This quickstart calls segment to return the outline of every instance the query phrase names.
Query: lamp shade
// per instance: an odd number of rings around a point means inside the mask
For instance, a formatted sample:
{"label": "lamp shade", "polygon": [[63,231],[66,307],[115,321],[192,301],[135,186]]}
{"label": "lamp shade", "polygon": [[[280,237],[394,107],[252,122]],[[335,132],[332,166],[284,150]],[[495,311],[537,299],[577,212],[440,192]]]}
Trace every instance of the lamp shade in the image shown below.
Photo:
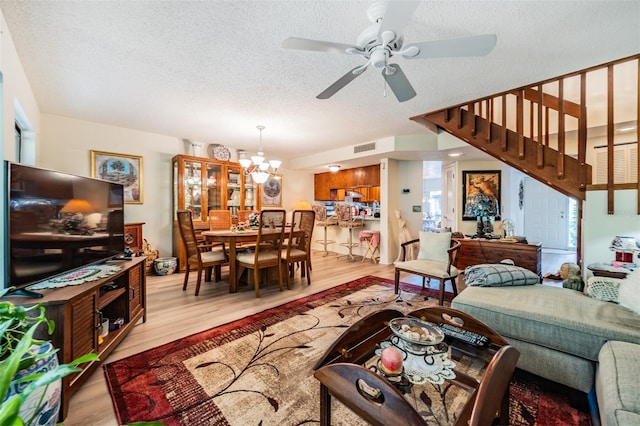
{"label": "lamp shade", "polygon": [[88,201],[83,199],[72,199],[66,203],[64,207],[60,211],[60,213],[80,213],[85,214],[94,212],[94,209]]}
{"label": "lamp shade", "polygon": [[305,200],[299,200],[294,207],[294,210],[311,210],[311,205],[309,201]]}

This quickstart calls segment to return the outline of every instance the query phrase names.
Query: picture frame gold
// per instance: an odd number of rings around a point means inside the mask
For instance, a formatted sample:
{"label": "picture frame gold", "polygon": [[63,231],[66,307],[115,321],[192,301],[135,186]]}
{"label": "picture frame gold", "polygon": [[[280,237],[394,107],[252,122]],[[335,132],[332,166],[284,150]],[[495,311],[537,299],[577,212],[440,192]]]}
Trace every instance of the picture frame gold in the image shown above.
{"label": "picture frame gold", "polygon": [[107,152],[91,150],[91,176],[114,183],[122,184],[124,187],[124,202],[127,204],[143,204],[143,157],[134,155]]}
{"label": "picture frame gold", "polygon": [[269,176],[269,177],[265,183],[261,185],[261,199],[263,207],[282,207],[283,181],[283,176],[279,174]]}

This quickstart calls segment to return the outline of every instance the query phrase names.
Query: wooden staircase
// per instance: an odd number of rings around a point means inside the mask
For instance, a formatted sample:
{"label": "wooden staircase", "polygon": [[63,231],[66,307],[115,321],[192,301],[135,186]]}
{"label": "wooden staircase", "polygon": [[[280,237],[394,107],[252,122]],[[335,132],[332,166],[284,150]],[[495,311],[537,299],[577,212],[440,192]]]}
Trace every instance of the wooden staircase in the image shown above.
{"label": "wooden staircase", "polygon": [[[628,81],[628,69],[635,70],[636,92],[640,92],[640,54],[506,92],[410,118],[432,130],[434,126],[443,130],[566,195],[584,202],[587,189],[604,189],[592,187],[592,166],[587,163],[588,136],[589,130],[587,108],[602,109],[602,95],[597,106],[589,99],[598,98],[587,91],[587,81],[593,87],[595,78],[605,78],[602,86],[606,88],[606,119],[597,125],[606,126],[608,153],[608,181],[605,187],[609,192],[609,212],[613,214],[613,194],[618,185],[614,180],[614,151],[615,133],[614,110],[617,105],[614,95],[619,92],[614,85],[614,70],[620,75],[623,67],[625,72],[624,80]],[[635,123],[640,122],[640,94],[635,92]],[[625,184],[634,188],[640,187],[637,181]],[[619,98],[629,98],[628,89]],[[640,200],[637,208],[640,215]]]}

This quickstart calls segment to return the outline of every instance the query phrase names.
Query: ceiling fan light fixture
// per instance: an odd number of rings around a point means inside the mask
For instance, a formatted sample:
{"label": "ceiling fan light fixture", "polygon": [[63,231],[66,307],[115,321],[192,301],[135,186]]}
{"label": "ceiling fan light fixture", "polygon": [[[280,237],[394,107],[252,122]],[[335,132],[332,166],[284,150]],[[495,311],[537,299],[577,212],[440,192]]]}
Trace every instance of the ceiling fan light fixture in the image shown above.
{"label": "ceiling fan light fixture", "polygon": [[360,34],[355,45],[294,37],[287,38],[282,44],[283,48],[354,55],[358,54],[366,61],[363,65],[353,68],[315,97],[326,101],[364,72],[369,65],[382,70],[382,75],[386,83],[399,101],[404,102],[415,97],[416,93],[410,82],[398,63],[389,64],[390,57],[401,57],[407,59],[421,59],[451,57],[471,57],[487,55],[494,49],[497,39],[494,33],[448,40],[435,40],[412,43],[404,46],[404,31],[421,2],[417,0],[407,0],[399,1],[381,0],[372,4],[367,11],[367,15],[372,23]]}

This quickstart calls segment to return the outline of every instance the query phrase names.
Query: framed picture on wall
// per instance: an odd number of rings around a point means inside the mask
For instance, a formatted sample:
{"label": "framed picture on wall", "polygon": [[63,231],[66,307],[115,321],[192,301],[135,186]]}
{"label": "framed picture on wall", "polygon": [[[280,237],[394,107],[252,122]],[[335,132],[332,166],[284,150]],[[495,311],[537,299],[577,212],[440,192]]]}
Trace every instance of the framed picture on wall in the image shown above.
{"label": "framed picture on wall", "polygon": [[262,207],[282,207],[283,175],[274,175],[269,177],[265,183],[261,185],[262,203]]}
{"label": "framed picture on wall", "polygon": [[493,216],[496,220],[500,220],[500,211],[501,173],[498,169],[494,171],[463,171],[463,220],[477,220],[477,216]]}
{"label": "framed picture on wall", "polygon": [[143,158],[140,156],[112,153],[91,150],[91,176],[115,183],[124,185],[124,202],[130,204],[143,204]]}

